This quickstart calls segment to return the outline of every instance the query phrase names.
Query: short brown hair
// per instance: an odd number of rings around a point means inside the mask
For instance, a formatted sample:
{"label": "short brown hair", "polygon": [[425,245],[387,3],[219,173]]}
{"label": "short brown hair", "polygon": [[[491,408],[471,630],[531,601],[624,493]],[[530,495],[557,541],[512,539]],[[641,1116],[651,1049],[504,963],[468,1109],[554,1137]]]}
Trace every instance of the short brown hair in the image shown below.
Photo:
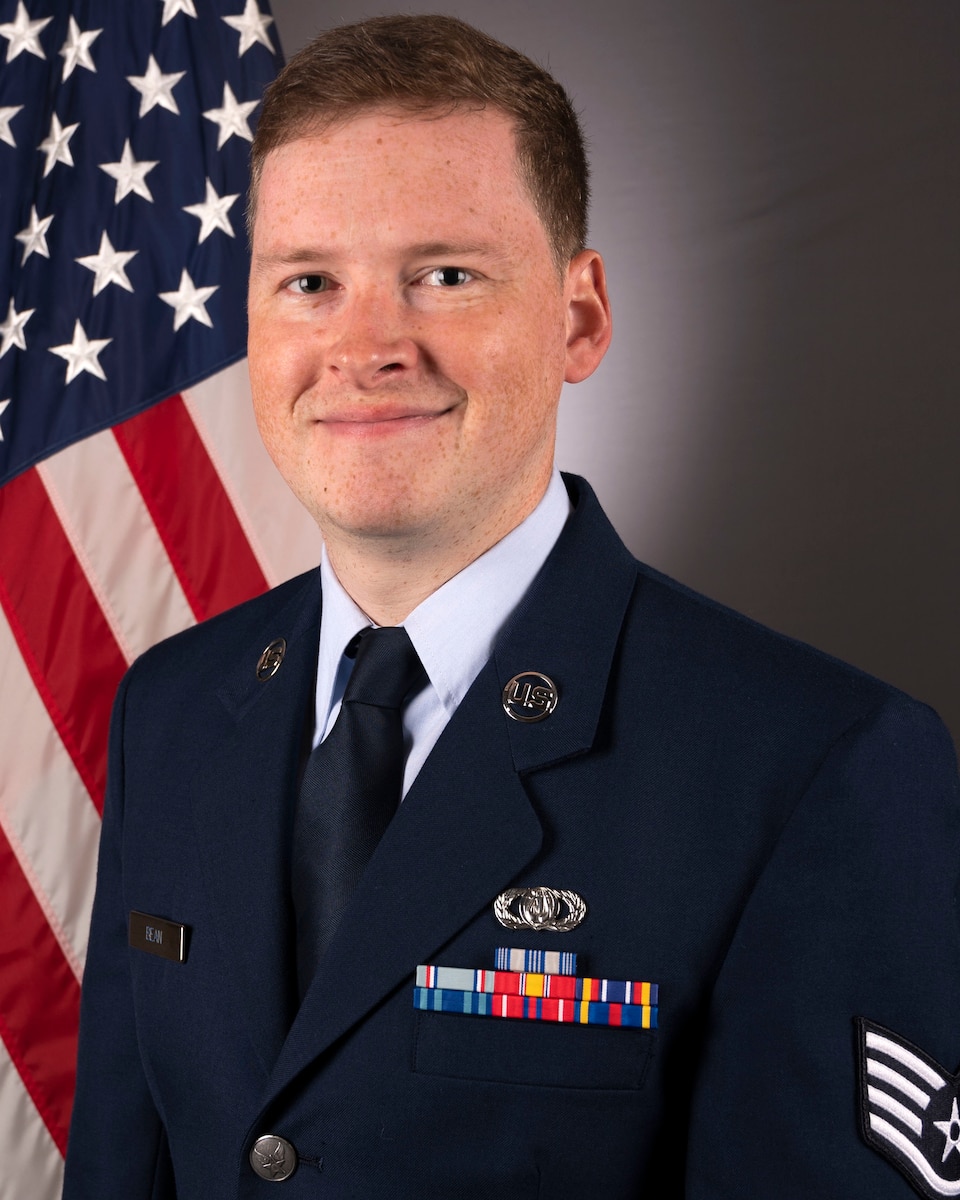
{"label": "short brown hair", "polygon": [[562,267],[585,246],[588,198],[588,169],[581,126],[566,91],[545,71],[523,55],[456,18],[443,15],[388,15],[327,30],[294,56],[266,90],[251,152],[251,178],[248,220],[252,231],[259,182],[266,154],[288,142],[350,118],[367,109],[385,107],[414,112],[495,107],[514,120],[518,168],[550,240],[557,266]]}

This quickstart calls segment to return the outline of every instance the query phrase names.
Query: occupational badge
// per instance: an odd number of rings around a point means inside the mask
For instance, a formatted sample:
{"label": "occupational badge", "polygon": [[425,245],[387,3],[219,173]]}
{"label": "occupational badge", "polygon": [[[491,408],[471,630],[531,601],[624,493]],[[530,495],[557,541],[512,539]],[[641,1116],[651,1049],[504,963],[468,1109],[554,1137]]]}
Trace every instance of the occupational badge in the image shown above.
{"label": "occupational badge", "polygon": [[494,902],[494,912],[500,924],[509,929],[531,929],[537,931],[564,932],[574,929],[581,923],[587,912],[586,904],[581,896],[572,891],[541,886],[527,888],[511,888],[500,894]]}

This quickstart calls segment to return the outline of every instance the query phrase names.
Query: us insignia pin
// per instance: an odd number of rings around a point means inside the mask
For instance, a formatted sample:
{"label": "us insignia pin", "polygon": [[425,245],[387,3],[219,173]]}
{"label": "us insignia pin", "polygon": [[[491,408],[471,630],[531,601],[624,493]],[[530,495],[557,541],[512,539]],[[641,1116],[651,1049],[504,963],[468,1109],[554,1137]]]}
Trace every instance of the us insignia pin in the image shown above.
{"label": "us insignia pin", "polygon": [[859,1103],[862,1134],[867,1143],[897,1167],[919,1194],[930,1199],[960,1196],[960,1075],[953,1075],[905,1038],[862,1018],[856,1019],[859,1057]]}
{"label": "us insignia pin", "polygon": [[264,649],[259,658],[256,669],[256,678],[262,682],[271,678],[277,673],[284,658],[286,650],[286,642],[284,638],[277,638]]}
{"label": "us insignia pin", "polygon": [[514,720],[524,723],[535,723],[543,720],[554,712],[558,704],[559,694],[556,684],[547,676],[538,671],[525,671],[513,677],[505,686],[502,693],[502,705],[505,713]]}

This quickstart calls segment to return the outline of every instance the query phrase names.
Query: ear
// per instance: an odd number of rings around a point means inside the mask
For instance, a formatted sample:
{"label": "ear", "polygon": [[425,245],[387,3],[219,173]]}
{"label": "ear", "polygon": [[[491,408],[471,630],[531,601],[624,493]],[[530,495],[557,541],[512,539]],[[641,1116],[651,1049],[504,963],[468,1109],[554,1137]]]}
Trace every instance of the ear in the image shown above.
{"label": "ear", "polygon": [[565,382],[577,383],[591,375],[602,359],[610,343],[612,332],[612,323],[603,260],[597,252],[587,249],[573,258],[567,268],[565,288],[566,304],[566,333]]}

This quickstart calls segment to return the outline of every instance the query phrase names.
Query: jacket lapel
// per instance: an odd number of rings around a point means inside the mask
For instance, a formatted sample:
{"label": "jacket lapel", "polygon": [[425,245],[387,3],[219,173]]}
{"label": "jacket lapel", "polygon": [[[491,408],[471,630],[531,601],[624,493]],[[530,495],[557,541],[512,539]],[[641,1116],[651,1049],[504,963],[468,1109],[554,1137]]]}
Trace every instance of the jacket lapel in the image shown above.
{"label": "jacket lapel", "polygon": [[[240,990],[253,1042],[266,1074],[274,1063],[293,1015],[292,950],[289,893],[289,840],[304,736],[316,669],[320,605],[319,571],[285,585],[274,606],[266,605],[233,645],[242,647],[208,708],[209,729],[204,730],[204,744],[211,747],[194,811],[203,869],[218,939],[234,987]],[[280,637],[287,641],[283,660],[275,675],[261,682],[255,669],[263,648]]]}
{"label": "jacket lapel", "polygon": [[300,1008],[269,1085],[272,1095],[400,983],[493,899],[497,893],[540,849],[542,828],[513,769],[498,702],[495,675],[488,664],[444,732],[373,855]]}
{"label": "jacket lapel", "polygon": [[[408,981],[418,963],[427,962],[514,879],[541,849],[542,827],[521,779],[524,774],[587,752],[593,745],[624,614],[637,581],[636,565],[605,518],[592,492],[582,483],[578,506],[543,570],[500,637],[494,656],[481,672],[433,750],[371,860],[292,1026],[268,1085],[265,1103],[395,988]],[[505,715],[500,697],[513,675],[532,670],[548,675],[557,685],[560,699],[554,713],[538,723],[522,724]]]}

